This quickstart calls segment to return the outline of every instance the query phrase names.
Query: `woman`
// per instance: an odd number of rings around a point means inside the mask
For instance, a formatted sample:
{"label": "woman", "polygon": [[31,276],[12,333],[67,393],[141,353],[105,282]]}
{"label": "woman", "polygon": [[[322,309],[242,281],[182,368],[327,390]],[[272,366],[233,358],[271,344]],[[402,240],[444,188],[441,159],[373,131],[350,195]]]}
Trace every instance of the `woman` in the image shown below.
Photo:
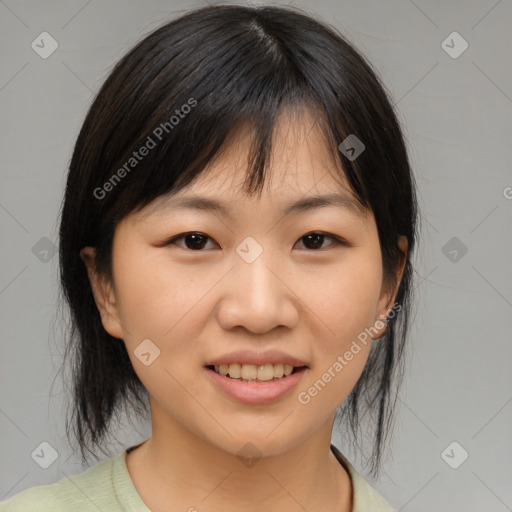
{"label": "woman", "polygon": [[408,324],[417,215],[414,183],[401,130],[389,98],[369,64],[338,32],[296,9],[273,7],[212,6],[189,12],[148,35],[117,64],[93,103],[78,138],[70,166],[61,219],[60,262],[62,288],[73,318],[66,358],[72,361],[74,389],[72,422],[82,456],[104,445],[112,417],[128,404],[143,417],[148,403],[153,433],[149,439],[73,477],[23,491],[6,502],[0,510],[104,511],[217,510],[285,510],[390,511],[390,505],[368,484],[330,440],[336,417],[357,442],[363,415],[373,432],[374,446],[369,462],[377,475],[392,416],[394,383],[398,385]]}

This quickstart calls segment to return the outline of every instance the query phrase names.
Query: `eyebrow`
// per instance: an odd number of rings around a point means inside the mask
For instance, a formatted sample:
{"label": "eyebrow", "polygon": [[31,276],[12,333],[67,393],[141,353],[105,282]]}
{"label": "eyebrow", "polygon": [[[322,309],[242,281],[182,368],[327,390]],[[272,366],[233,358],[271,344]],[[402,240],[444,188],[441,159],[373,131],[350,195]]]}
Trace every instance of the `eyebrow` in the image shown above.
{"label": "eyebrow", "polygon": [[[283,216],[292,213],[299,213],[313,210],[324,207],[335,206],[346,210],[358,216],[363,217],[367,214],[367,209],[352,196],[336,193],[327,194],[307,197],[302,198],[286,205],[282,211]],[[213,198],[194,196],[186,196],[182,197],[171,198],[155,208],[152,212],[159,212],[163,210],[174,209],[192,209],[201,211],[216,212],[228,218],[232,218],[230,211],[221,201]]]}

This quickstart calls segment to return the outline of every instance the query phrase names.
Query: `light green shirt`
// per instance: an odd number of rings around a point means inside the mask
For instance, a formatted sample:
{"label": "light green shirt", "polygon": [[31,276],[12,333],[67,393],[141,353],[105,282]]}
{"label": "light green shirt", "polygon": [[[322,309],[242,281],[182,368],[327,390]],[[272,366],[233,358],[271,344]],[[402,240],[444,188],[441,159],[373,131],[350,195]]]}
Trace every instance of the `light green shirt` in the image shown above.
{"label": "light green shirt", "polygon": [[[132,481],[125,462],[126,453],[130,448],[111,459],[98,463],[79,474],[63,478],[52,484],[41,485],[26,489],[0,504],[0,512],[126,512],[151,512],[139,495]],[[388,503],[363,478],[337,448],[331,445],[331,449],[338,460],[348,472],[352,481],[353,497],[353,505],[352,512],[395,512]]]}

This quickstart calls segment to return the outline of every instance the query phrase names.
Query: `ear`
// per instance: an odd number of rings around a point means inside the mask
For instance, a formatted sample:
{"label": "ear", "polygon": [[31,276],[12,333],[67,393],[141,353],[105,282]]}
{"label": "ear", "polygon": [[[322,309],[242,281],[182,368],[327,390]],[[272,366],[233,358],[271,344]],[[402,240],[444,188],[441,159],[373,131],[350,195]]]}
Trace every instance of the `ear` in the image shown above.
{"label": "ear", "polygon": [[406,236],[399,236],[397,243],[400,250],[400,258],[395,270],[396,280],[396,284],[384,282],[383,283],[378,305],[378,317],[374,325],[374,329],[379,333],[372,337],[375,339],[381,338],[386,332],[386,324],[385,319],[389,314],[395,303],[395,299],[400,285],[405,267],[408,248],[408,242]]}
{"label": "ear", "polygon": [[101,316],[102,324],[106,331],[114,337],[122,339],[124,334],[121,325],[119,314],[112,284],[103,276],[98,273],[96,267],[96,249],[93,247],[84,247],[80,252],[80,256],[86,267],[89,280],[95,301],[97,307]]}

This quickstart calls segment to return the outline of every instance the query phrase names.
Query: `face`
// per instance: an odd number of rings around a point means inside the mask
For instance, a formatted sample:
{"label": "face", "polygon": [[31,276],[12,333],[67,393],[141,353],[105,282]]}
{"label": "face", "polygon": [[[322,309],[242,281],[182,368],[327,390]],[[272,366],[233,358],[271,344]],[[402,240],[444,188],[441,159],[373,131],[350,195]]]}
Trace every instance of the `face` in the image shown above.
{"label": "face", "polygon": [[[115,337],[123,339],[134,368],[150,397],[153,428],[180,430],[234,455],[249,441],[264,455],[278,454],[292,448],[322,429],[331,429],[335,411],[354,387],[365,365],[373,339],[383,336],[386,324],[375,322],[392,307],[396,290],[384,286],[379,240],[373,213],[357,209],[355,199],[332,159],[312,115],[305,110],[300,119],[283,116],[278,124],[273,151],[270,186],[257,198],[242,195],[240,190],[247,156],[248,140],[241,134],[197,180],[173,196],[160,197],[145,209],[122,220],[116,229],[113,245],[113,281],[107,282],[92,272],[93,248],[82,250],[105,329]],[[296,202],[330,194],[341,196],[340,201],[300,207]],[[207,209],[185,204],[184,198],[206,198],[218,202],[222,207]]]}

